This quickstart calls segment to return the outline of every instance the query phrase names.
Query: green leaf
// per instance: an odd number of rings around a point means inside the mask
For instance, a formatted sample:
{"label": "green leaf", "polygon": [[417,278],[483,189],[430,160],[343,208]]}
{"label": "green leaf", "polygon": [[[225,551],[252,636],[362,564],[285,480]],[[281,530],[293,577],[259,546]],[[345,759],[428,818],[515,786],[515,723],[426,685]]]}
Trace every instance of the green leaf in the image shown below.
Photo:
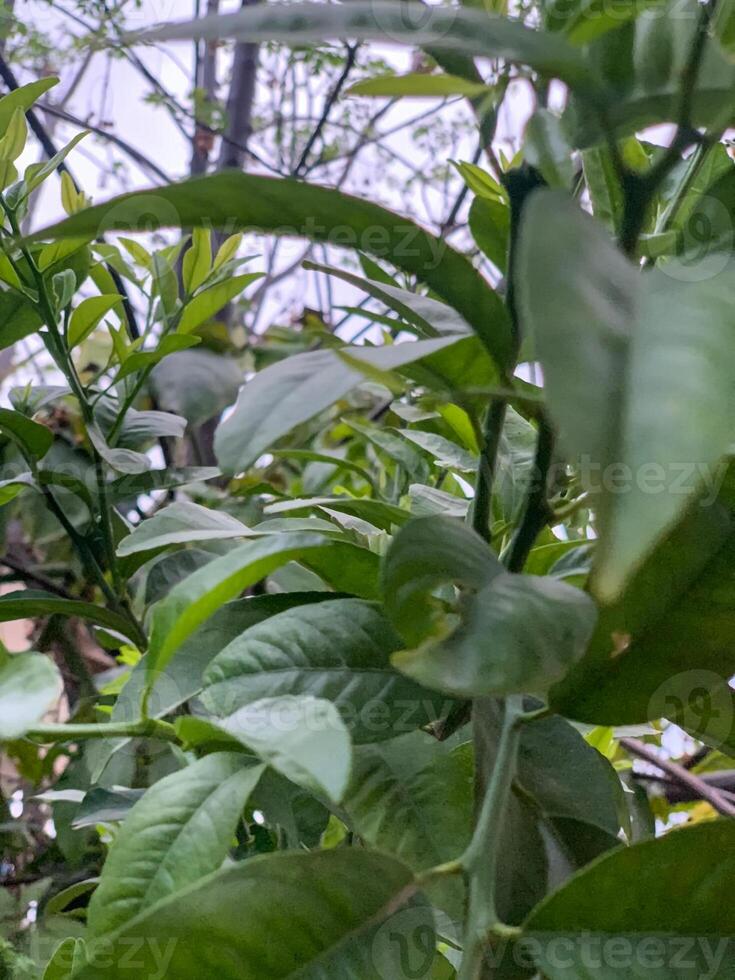
{"label": "green leaf", "polygon": [[307,561],[314,568],[345,582],[346,562],[348,557],[364,550],[333,541],[321,535],[306,532],[276,534],[248,542],[214,560],[173,588],[166,598],[154,606],[152,613],[150,646],[147,658],[149,678],[164,670],[181,643],[222,605],[287,562],[295,560]]}
{"label": "green leaf", "polygon": [[287,695],[310,695],[328,700],[335,704],[356,743],[382,741],[408,730],[426,725],[440,717],[446,701],[411,682],[406,682],[390,665],[390,654],[401,646],[401,640],[375,604],[355,599],[337,599],[287,610],[253,626],[235,639],[217,655],[205,672],[202,700],[209,711],[221,718],[260,698]]}
{"label": "green leaf", "polygon": [[179,305],[179,282],[173,258],[168,253],[166,249],[154,253],[152,263],[153,286],[159,298],[163,312],[166,317],[173,316]]}
{"label": "green leaf", "polygon": [[393,656],[392,662],[397,669],[424,685],[460,697],[472,698],[487,695],[504,696],[515,693],[544,694],[567,674],[571,666],[583,656],[593,632],[597,616],[595,604],[584,592],[553,578],[501,573],[460,607],[461,623],[446,639],[430,640],[416,649],[401,651]]}
{"label": "green leaf", "polygon": [[177,329],[178,333],[187,334],[192,332],[211,319],[221,310],[241,293],[248,285],[262,277],[264,273],[250,273],[226,280],[201,292],[187,303],[183,310]]}
{"label": "green leaf", "polygon": [[173,353],[182,351],[198,345],[201,341],[196,337],[189,337],[176,334],[165,336],[155,350],[135,351],[126,358],[116,376],[116,383],[133,374],[153,367]]}
{"label": "green leaf", "polygon": [[[586,742],[584,738],[569,722],[557,716],[538,720],[524,726],[521,734],[514,786],[521,797],[532,802],[536,813],[557,836],[564,821],[573,821],[576,825],[587,824],[616,841],[620,828],[620,811],[623,795],[618,775],[604,756]],[[502,710],[496,700],[482,701],[483,736],[490,744],[485,746],[484,757],[488,766],[492,763],[502,724]]]}
{"label": "green leaf", "polygon": [[302,266],[306,269],[316,271],[338,278],[366,292],[372,297],[383,303],[410,324],[417,328],[420,337],[429,337],[448,334],[468,334],[471,329],[466,321],[451,307],[428,296],[397,287],[389,283],[361,277],[345,270],[305,260]]}
{"label": "green leaf", "polygon": [[0,432],[10,437],[16,442],[30,455],[38,459],[43,458],[51,447],[53,443],[54,437],[50,429],[45,426],[35,422],[18,412],[0,407]]}
{"label": "green leaf", "polygon": [[489,86],[460,77],[447,74],[428,74],[415,72],[403,75],[383,75],[356,83],[347,90],[346,95],[388,98],[413,97],[420,98],[445,98],[453,96],[462,96],[471,97],[489,94],[493,90]]}
{"label": "green leaf", "polygon": [[63,691],[63,682],[58,669],[49,656],[32,653],[22,653],[0,661],[0,740],[13,740],[19,738],[41,721],[48,710],[56,703]]}
{"label": "green leaf", "polygon": [[74,136],[69,143],[44,163],[30,165],[26,170],[24,176],[25,191],[21,199],[25,198],[44,182],[49,176],[55,172],[80,141],[90,134],[89,131],[82,131]]}
{"label": "green leaf", "polygon": [[471,233],[477,245],[483,253],[496,267],[501,273],[505,273],[507,266],[507,257],[510,226],[510,208],[499,200],[489,200],[477,196],[471,205],[468,219]]}
{"label": "green leaf", "polygon": [[20,294],[5,290],[0,292],[0,350],[11,346],[18,341],[36,332],[41,326],[43,321],[33,304]]}
{"label": "green leaf", "polygon": [[242,379],[242,371],[235,360],[206,349],[182,350],[164,357],[156,366],[152,375],[152,384],[161,408],[186,418],[191,426],[198,426],[217,416],[235,401]]}
{"label": "green leaf", "polygon": [[228,237],[222,244],[218,250],[214,260],[213,269],[216,270],[235,257],[240,247],[243,238],[243,234],[236,234]]}
{"label": "green leaf", "polygon": [[129,813],[144,794],[145,790],[122,787],[116,787],[111,790],[101,786],[95,786],[86,793],[77,810],[71,824],[73,830],[96,826],[101,823],[110,822],[121,822],[127,819]]}
{"label": "green leaf", "polygon": [[[221,607],[181,645],[175,658],[156,679],[149,697],[149,710],[151,717],[163,717],[201,692],[203,673],[208,665],[220,651],[239,635],[253,625],[296,605],[322,601],[331,595],[323,592],[297,593],[265,595],[234,600]],[[139,718],[139,705],[147,680],[147,661],[144,657],[136,666],[118,698],[110,720],[124,722]],[[121,739],[107,739],[94,746],[93,778],[98,779],[110,759],[129,740]]]}
{"label": "green leaf", "polygon": [[[417,872],[458,858],[468,843],[471,834],[474,799],[471,746],[450,747],[425,733],[417,731],[378,745],[363,746],[356,749],[352,776],[343,804],[350,825],[369,845],[399,857]],[[449,900],[460,898],[449,891]]]}
{"label": "green leaf", "polygon": [[117,555],[123,556],[156,549],[175,544],[183,544],[195,541],[220,540],[248,536],[251,532],[245,525],[225,512],[210,509],[189,501],[178,501],[166,507],[143,522],[118,544]]}
{"label": "green leaf", "polygon": [[187,293],[192,294],[202,285],[209,275],[212,267],[212,253],[211,230],[203,228],[195,228],[192,233],[192,240],[189,249],[185,252],[182,263],[182,280]]}
{"label": "green leaf", "polygon": [[[234,411],[218,428],[215,439],[215,450],[218,461],[224,472],[232,474],[245,470],[278,440],[298,425],[312,418],[343,397],[363,380],[362,374],[352,368],[339,357],[336,351],[324,349],[295,355],[279,362],[258,373],[241,389]],[[444,350],[457,342],[455,336],[380,347],[349,347],[345,350],[353,357],[383,370],[392,370]]]}
{"label": "green leaf", "polygon": [[85,962],[85,943],[83,939],[68,938],[62,941],[55,951],[43,974],[43,980],[70,980],[75,970],[82,968]]}
{"label": "green leaf", "polygon": [[116,837],[104,866],[99,886],[94,893],[88,909],[88,930],[91,937],[109,934],[160,901],[219,869],[227,855],[242,811],[263,772],[263,766],[247,766],[241,755],[218,753],[203,758],[157,782],[132,809]]}
{"label": "green leaf", "polygon": [[582,57],[559,38],[526,28],[522,23],[466,7],[455,10],[437,10],[428,21],[421,7],[392,2],[363,3],[358,0],[347,7],[326,8],[317,3],[306,3],[296,12],[287,4],[273,4],[267,11],[245,10],[234,14],[204,18],[187,23],[167,25],[145,35],[152,39],[174,39],[195,38],[211,40],[225,38],[256,42],[276,40],[298,45],[335,38],[348,37],[358,40],[379,40],[422,47],[436,46],[444,51],[494,58],[526,64],[544,74],[558,77],[572,85],[591,81],[589,70]]}
{"label": "green leaf", "polygon": [[[735,827],[731,821],[715,821],[669,832],[662,838],[613,851],[586,869],[536,907],[523,928],[528,950],[539,970],[551,980],[582,980],[589,977],[589,952],[591,942],[602,952],[593,975],[600,980],[617,980],[709,976],[726,977],[732,972],[734,957],[730,938],[735,930],[735,918],[729,898],[728,881],[733,868]],[[696,902],[672,902],[672,896],[687,892],[696,882]],[[685,942],[687,953],[684,963],[680,957]],[[561,958],[553,952],[564,948]]]}
{"label": "green leaf", "polygon": [[151,215],[150,198],[156,199],[155,213],[162,215],[162,224],[193,228],[205,221],[216,227],[236,222],[245,230],[301,235],[313,240],[353,248],[387,260],[410,274],[415,274],[471,325],[499,366],[507,363],[513,345],[505,305],[465,257],[405,218],[362,199],[293,179],[276,179],[232,171],[148,191],[124,195],[102,205],[87,209],[40,233],[40,237],[66,237],[82,234],[97,235],[101,226],[110,229],[136,227],[141,217],[149,224]]}
{"label": "green leaf", "polygon": [[732,723],[732,708],[726,682],[735,666],[730,637],[734,622],[732,596],[735,592],[735,525],[731,508],[719,503],[694,508],[673,533],[657,548],[631,580],[620,600],[601,611],[599,622],[586,655],[565,680],[550,692],[553,707],[574,719],[604,724],[633,724],[666,716],[707,737],[719,722],[728,731]]}
{"label": "green leaf", "polygon": [[400,953],[407,948],[413,959],[417,957],[415,932],[420,928],[429,941],[432,957],[434,949],[432,917],[418,909],[402,911],[418,888],[409,870],[393,858],[353,848],[311,853],[286,853],[254,857],[218,872],[163,901],[134,919],[123,929],[91,946],[88,966],[74,973],[74,980],[100,980],[100,968],[93,953],[105,962],[105,980],[128,980],[131,971],[125,960],[133,941],[140,946],[135,959],[138,976],[161,974],[162,953],[166,954],[166,975],[182,980],[216,977],[220,980],[282,980],[299,972],[305,977],[376,977],[376,959],[383,977],[401,976]]}
{"label": "green leaf", "polygon": [[[731,379],[735,370],[735,352],[729,342],[729,310],[735,296],[735,270],[726,269],[719,275],[701,282],[683,282],[657,270],[642,278],[607,238],[601,227],[566,199],[552,192],[538,192],[529,204],[523,227],[517,280],[522,308],[543,368],[549,408],[566,449],[580,458],[585,488],[593,493],[601,531],[593,573],[594,591],[608,603],[620,595],[628,578],[702,491],[715,480],[720,459],[730,444],[735,402]],[[671,378],[681,379],[676,399],[671,397]]]}
{"label": "green leaf", "polygon": [[352,764],[352,745],[349,733],[336,707],[331,702],[308,695],[280,695],[250,702],[217,722],[218,727],[235,738],[262,760],[286,778],[318,794],[323,794],[336,803],[340,802],[347,786]]}
{"label": "green leaf", "polygon": [[80,617],[98,625],[104,626],[129,637],[131,626],[127,619],[103,607],[80,601],[60,598],[50,593],[34,590],[19,590],[0,596],[0,622],[5,622],[52,615],[60,615]]}
{"label": "green leaf", "polygon": [[117,478],[110,483],[109,487],[110,493],[114,501],[129,499],[158,490],[168,490],[214,479],[221,475],[219,469],[215,467],[187,467],[179,468],[173,467],[162,470],[149,470],[144,473]]}
{"label": "green leaf", "polygon": [[442,468],[454,469],[463,472],[475,472],[477,467],[478,459],[450,440],[438,434],[416,430],[400,430],[401,436],[418,446],[432,457],[436,465]]}
{"label": "green leaf", "polygon": [[25,489],[38,489],[37,485],[29,472],[7,480],[0,481],[0,507],[12,501]]}
{"label": "green leaf", "polygon": [[67,342],[70,349],[80,344],[93,332],[105,315],[122,302],[122,297],[118,295],[102,295],[92,297],[82,301],[72,314],[69,323],[67,338]]}
{"label": "green leaf", "polygon": [[107,462],[110,467],[120,473],[131,475],[141,475],[152,468],[152,460],[144,454],[128,449],[110,447],[100,429],[95,425],[89,425],[87,431],[88,437],[98,454]]}
{"label": "green leaf", "polygon": [[561,119],[548,110],[541,108],[534,113],[527,125],[524,152],[527,162],[540,171],[548,186],[566,188],[571,186],[574,174],[574,168],[572,160],[572,150],[563,127]]}
{"label": "green leaf", "polygon": [[4,134],[8,127],[16,110],[20,108],[24,112],[31,108],[40,97],[59,83],[59,77],[50,76],[17,88],[0,99],[0,134]]}
{"label": "green leaf", "polygon": [[352,420],[344,420],[346,425],[364,437],[373,445],[390,459],[397,463],[409,477],[418,482],[426,482],[429,478],[429,470],[423,455],[400,436],[397,431],[390,428],[373,425],[365,425]]}
{"label": "green leaf", "polygon": [[[184,435],[187,423],[185,419],[175,414],[155,410],[145,411],[130,408],[126,411],[124,420],[115,444],[121,448],[145,449],[152,441],[161,437],[180,438]],[[130,471],[126,468],[121,472],[131,472],[135,475],[141,475],[137,468]],[[121,406],[114,402],[115,411],[113,415],[114,420]],[[113,468],[119,469],[119,465]]]}
{"label": "green leaf", "polygon": [[211,552],[196,548],[188,548],[163,555],[155,559],[153,564],[148,569],[145,582],[145,605],[151,605],[165,597],[173,587],[188,576],[214,559],[215,555]]}
{"label": "green leaf", "polygon": [[382,585],[386,611],[405,641],[409,643],[419,642],[430,633],[437,620],[438,600],[432,595],[437,586],[450,583],[476,590],[483,588],[502,572],[502,568],[494,554],[481,537],[457,520],[445,517],[424,517],[413,520],[403,527],[394,538],[384,560],[382,572]]}
{"label": "green leaf", "polygon": [[[28,131],[24,110],[20,107],[15,109],[4,135],[0,140],[0,160],[5,164],[13,162],[23,153],[27,139]],[[8,168],[9,171],[14,173],[13,180],[17,175],[15,168]]]}

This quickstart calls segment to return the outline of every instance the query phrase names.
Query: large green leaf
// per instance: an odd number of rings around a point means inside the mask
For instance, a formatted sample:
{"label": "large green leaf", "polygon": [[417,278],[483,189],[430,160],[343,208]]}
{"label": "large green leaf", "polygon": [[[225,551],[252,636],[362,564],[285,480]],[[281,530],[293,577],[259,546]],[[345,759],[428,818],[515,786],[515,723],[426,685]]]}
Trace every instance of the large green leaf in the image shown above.
{"label": "large green leaf", "polygon": [[156,783],[132,809],[115,839],[104,866],[100,882],[89,905],[88,916],[89,935],[98,936],[113,932],[159,901],[219,869],[230,848],[236,826],[248,798],[262,775],[263,766],[248,766],[241,755],[219,753],[209,755]]}
{"label": "large green leaf", "polygon": [[181,501],[171,504],[143,522],[118,544],[117,555],[124,556],[169,546],[175,544],[183,544],[198,541],[231,539],[249,535],[249,529],[239,521],[225,512],[210,509],[189,501]]}
{"label": "large green leaf", "polygon": [[[74,980],[99,980],[102,970],[105,980],[127,980],[131,974],[125,958],[134,942],[139,951],[135,961],[137,976],[160,975],[164,954],[166,976],[182,980],[216,977],[220,980],[284,980],[298,976],[305,980],[352,976],[370,980],[401,976],[401,953],[406,948],[415,959],[418,942],[415,934],[422,926],[422,938],[428,931],[433,959],[433,930],[430,916],[413,907],[402,912],[417,889],[410,870],[394,859],[355,848],[311,853],[287,853],[255,857],[225,869],[164,900],[126,925],[121,931],[90,945],[87,965],[74,973]],[[426,976],[432,959],[416,977]]]}
{"label": "large green leaf", "polygon": [[[543,365],[548,403],[566,448],[580,458],[584,487],[596,494],[601,534],[593,573],[594,591],[608,602],[619,596],[628,578],[705,487],[716,481],[719,461],[730,444],[735,413],[735,390],[730,382],[735,371],[735,351],[729,337],[730,310],[735,296],[735,269],[726,268],[721,274],[701,282],[683,282],[658,270],[641,277],[609,240],[603,229],[565,197],[552,192],[538,192],[529,203],[523,227],[517,283],[526,325],[533,333],[537,355]],[[675,397],[672,393],[673,378],[679,379]]]}
{"label": "large green leaf", "polygon": [[[198,694],[202,688],[204,671],[217,654],[239,635],[254,625],[295,605],[321,601],[330,597],[330,593],[315,592],[309,593],[298,592],[249,597],[228,602],[220,608],[182,643],[174,658],[156,679],[149,697],[149,712],[152,717],[163,717]],[[144,657],[133,670],[118,698],[110,719],[115,722],[126,722],[138,720],[140,715],[139,707],[147,678],[147,663]],[[123,739],[106,739],[91,747],[93,777],[98,778],[113,755],[128,743]]]}
{"label": "large green leaf", "polygon": [[[235,473],[247,469],[262,454],[296,426],[312,418],[342,398],[352,389],[364,381],[364,376],[340,357],[337,351],[325,349],[295,355],[279,362],[258,373],[241,389],[234,411],[219,425],[215,440],[215,450],[219,464],[226,473]],[[349,347],[344,349],[351,357],[379,370],[392,370],[441,352],[459,341],[457,336],[378,347]]]}
{"label": "large green leaf", "polygon": [[22,619],[53,615],[74,616],[121,633],[130,638],[131,623],[126,618],[104,607],[81,601],[61,598],[53,594],[35,590],[19,590],[0,596],[0,622],[7,622]]}
{"label": "large green leaf", "polygon": [[72,237],[84,233],[96,235],[103,229],[148,229],[152,214],[162,226],[192,227],[202,224],[301,236],[335,245],[354,248],[388,260],[405,271],[418,276],[471,325],[499,365],[507,364],[511,349],[511,333],[504,304],[466,258],[407,219],[370,202],[337,191],[291,179],[278,179],[235,172],[225,172],[149,191],[123,195],[104,204],[88,208],[39,233],[38,238]]}
{"label": "large green leaf", "polygon": [[[458,858],[469,842],[474,804],[471,745],[464,745],[453,749],[422,732],[415,732],[378,745],[362,746],[355,751],[352,777],[343,804],[350,824],[358,835],[371,845],[398,856],[415,870],[419,871]],[[457,912],[461,907],[461,888],[449,887],[432,896],[442,903],[449,902],[450,911]]]}
{"label": "large green leaf", "polygon": [[[331,581],[348,587],[349,561],[365,556],[368,564],[374,556],[368,551],[312,533],[290,533],[284,532],[246,543],[204,566],[174,587],[168,595],[153,607],[149,653],[147,657],[149,674],[151,678],[165,669],[171,658],[184,640],[223,604],[289,561],[305,560],[315,571],[334,576]],[[355,580],[359,579],[366,565],[356,568]],[[361,586],[371,593],[370,584],[366,580]]]}
{"label": "large green leaf", "polygon": [[568,820],[591,825],[609,836],[614,841],[620,831],[620,810],[623,798],[623,792],[618,775],[604,756],[588,744],[576,729],[562,718],[553,717],[537,721],[524,727],[519,747],[518,765],[515,780],[516,786],[528,797],[532,798],[545,819],[558,826],[558,821]]}
{"label": "large green leaf", "polygon": [[583,871],[534,909],[524,927],[528,951],[540,971],[551,980],[586,980],[593,975],[598,980],[671,980],[707,976],[724,980],[732,975],[735,964],[735,914],[730,898],[730,881],[735,868],[735,825],[730,821],[718,821],[669,832],[665,837],[616,850]]}
{"label": "large green leaf", "polygon": [[62,678],[55,664],[48,656],[32,653],[25,653],[0,659],[0,740],[17,739],[41,721],[48,710],[53,707],[63,691]]}
{"label": "large green leaf", "polygon": [[646,561],[617,602],[601,611],[598,625],[586,655],[568,677],[551,691],[551,701],[558,710],[572,718],[598,724],[630,724],[666,716],[706,736],[719,711],[724,713],[719,720],[728,729],[733,721],[726,684],[735,667],[731,638],[735,622],[735,526],[731,509],[722,502],[707,506],[697,506]]}
{"label": "large green leaf", "polygon": [[406,642],[415,644],[425,638],[437,624],[437,611],[442,608],[433,593],[438,586],[451,583],[475,590],[483,588],[503,571],[496,557],[481,537],[459,521],[445,517],[434,516],[417,518],[403,527],[394,538],[383,563],[382,584],[386,611]]}
{"label": "large green leaf", "polygon": [[415,649],[399,651],[391,660],[396,668],[423,685],[460,697],[471,698],[488,695],[503,696],[514,693],[545,694],[553,684],[562,679],[572,665],[582,657],[594,629],[597,613],[594,602],[583,592],[554,578],[501,573],[461,606],[461,623],[446,639],[430,640]]}
{"label": "large green leaf", "polygon": [[377,605],[356,599],[337,599],[288,610],[252,627],[234,640],[212,661],[204,676],[203,703],[212,713],[222,717],[260,698],[292,694],[308,694],[331,701],[337,706],[356,743],[381,741],[430,723],[442,715],[445,699],[404,678],[391,667],[390,654],[401,646],[400,639]]}
{"label": "large green leaf", "polygon": [[235,738],[283,776],[299,785],[339,803],[345,791],[352,766],[352,746],[350,736],[338,711],[331,702],[308,695],[282,695],[262,699],[248,703],[217,723],[218,727]]}
{"label": "large green leaf", "polygon": [[298,45],[342,37],[403,43],[423,47],[435,46],[445,51],[458,51],[465,55],[491,57],[527,64],[544,74],[556,76],[572,84],[591,83],[592,78],[584,59],[560,38],[527,28],[520,22],[501,17],[486,11],[462,7],[450,10],[439,8],[428,17],[420,4],[404,4],[380,0],[370,3],[357,1],[344,6],[305,3],[296,10],[288,4],[273,4],[262,10],[245,9],[235,14],[205,18],[181,24],[165,25],[146,36],[161,39],[201,38],[209,40],[231,38],[255,42],[277,40]]}

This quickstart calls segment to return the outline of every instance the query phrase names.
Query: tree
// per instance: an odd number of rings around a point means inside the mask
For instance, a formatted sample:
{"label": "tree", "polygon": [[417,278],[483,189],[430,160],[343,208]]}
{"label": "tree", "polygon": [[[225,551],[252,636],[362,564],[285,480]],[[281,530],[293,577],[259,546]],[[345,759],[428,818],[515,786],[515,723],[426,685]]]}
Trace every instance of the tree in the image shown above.
{"label": "tree", "polygon": [[[368,98],[464,96],[472,104],[487,164],[458,164],[465,186],[447,228],[469,207],[470,257],[399,212],[313,181],[227,169],[92,204],[66,171],[60,177],[66,220],[24,233],[28,203],[77,145],[17,172],[34,106],[55,80],[20,86],[1,100],[3,347],[38,336],[61,383],[15,386],[0,413],[4,478],[0,486],[8,579],[24,585],[0,597],[0,621],[33,620],[35,649],[0,658],[0,733],[6,761],[25,783],[3,822],[5,973],[79,979],[156,976],[408,978],[730,976],[735,958],[728,890],[735,834],[733,703],[733,493],[730,462],[735,361],[731,351],[733,166],[722,138],[734,112],[730,5],[548,5],[513,18],[479,9],[354,0],[351,4],[263,4],[163,28],[135,40],[235,41],[252,61],[253,45],[350,39],[341,80],[358,46],[377,38],[421,47],[421,72],[364,79],[355,91]],[[320,314],[252,341],[245,384],[217,315],[261,278],[260,259],[241,257],[242,234],[255,232],[355,250],[363,271],[310,261],[309,268],[364,292],[365,343],[350,342]],[[507,88],[518,78],[533,86],[536,102],[519,159],[496,154],[492,140]],[[181,454],[192,431],[214,418],[214,467],[192,465]],[[671,143],[660,147],[634,134],[673,122]],[[182,230],[175,243],[150,235],[163,227]],[[493,85],[483,76],[481,58],[493,59]]]}

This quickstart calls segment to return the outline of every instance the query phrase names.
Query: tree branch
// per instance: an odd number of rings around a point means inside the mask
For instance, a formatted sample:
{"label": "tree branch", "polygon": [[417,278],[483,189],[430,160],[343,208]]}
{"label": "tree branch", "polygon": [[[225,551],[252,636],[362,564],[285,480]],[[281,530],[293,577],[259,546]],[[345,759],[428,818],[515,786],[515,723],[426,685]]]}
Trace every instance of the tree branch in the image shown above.
{"label": "tree branch", "polygon": [[653,765],[666,774],[675,782],[695,793],[697,799],[701,799],[707,802],[721,815],[729,817],[735,817],[735,805],[728,800],[718,788],[714,787],[704,780],[670,759],[660,757],[654,749],[635,739],[623,737],[620,741],[621,746],[634,756]]}

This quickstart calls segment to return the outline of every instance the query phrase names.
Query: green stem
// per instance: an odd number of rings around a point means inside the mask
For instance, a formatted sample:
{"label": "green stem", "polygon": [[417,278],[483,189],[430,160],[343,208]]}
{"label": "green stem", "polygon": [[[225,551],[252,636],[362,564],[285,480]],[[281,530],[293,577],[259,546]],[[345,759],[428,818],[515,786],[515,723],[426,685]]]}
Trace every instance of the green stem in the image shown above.
{"label": "green stem", "polygon": [[554,439],[551,429],[542,415],[539,421],[538,438],[532,478],[533,482],[527,498],[523,517],[510,546],[506,561],[509,572],[521,572],[537,537],[552,517],[547,498],[549,473],[553,459]]}
{"label": "green stem", "polygon": [[[59,520],[80,554],[83,561],[98,582],[107,600],[121,610],[134,627],[137,639],[145,647],[147,638],[130,605],[117,562],[110,506],[108,505],[104,464],[96,449],[92,446],[98,497],[99,523],[102,533],[107,561],[115,588],[111,590],[97,560],[86,541],[70,524],[48,488],[42,490],[47,504]],[[48,327],[50,344],[49,350],[66,379],[79,404],[85,424],[89,427],[95,423],[93,411],[58,327],[57,314],[44,277],[28,248],[21,244],[20,248],[31,272],[37,289],[39,310]],[[20,231],[15,214],[1,201],[15,237],[20,238]]]}
{"label": "green stem", "polygon": [[479,980],[484,954],[488,942],[493,935],[507,934],[509,927],[500,921],[496,906],[496,880],[502,829],[509,796],[516,769],[521,726],[525,719],[521,696],[506,699],[503,723],[491,780],[485,794],[472,839],[462,859],[462,864],[469,879],[469,902],[464,953],[457,980]]}
{"label": "green stem", "polygon": [[45,744],[92,739],[129,737],[142,737],[158,739],[171,742],[179,742],[174,726],[166,722],[153,719],[149,719],[134,723],[86,724],[51,724],[38,726],[27,733],[26,737]]}
{"label": "green stem", "polygon": [[483,428],[483,445],[476,476],[475,493],[472,511],[472,527],[483,539],[489,542],[491,537],[490,526],[492,491],[497,461],[497,456],[504,422],[507,410],[506,400],[499,399],[492,402],[487,411]]}

